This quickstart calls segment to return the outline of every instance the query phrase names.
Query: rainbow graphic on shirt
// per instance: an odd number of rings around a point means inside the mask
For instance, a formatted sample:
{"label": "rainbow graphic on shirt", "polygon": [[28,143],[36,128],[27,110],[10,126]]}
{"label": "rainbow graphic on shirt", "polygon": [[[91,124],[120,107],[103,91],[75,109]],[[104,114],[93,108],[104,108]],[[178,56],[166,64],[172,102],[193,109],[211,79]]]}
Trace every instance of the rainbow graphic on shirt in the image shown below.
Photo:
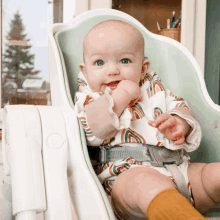
{"label": "rainbow graphic on shirt", "polygon": [[181,97],[175,96],[174,95],[175,101],[183,101],[185,100]]}
{"label": "rainbow graphic on shirt", "polygon": [[144,78],[140,80],[139,85],[141,86],[147,81],[151,82],[153,78],[151,74],[147,73],[144,77]]}
{"label": "rainbow graphic on shirt", "polygon": [[175,101],[186,101],[181,97],[173,95],[171,91],[170,90],[169,96],[174,97]]}
{"label": "rainbow graphic on shirt", "polygon": [[132,157],[127,157],[129,158],[125,158],[124,161],[132,165],[135,164],[137,164],[137,160],[136,160]]}
{"label": "rainbow graphic on shirt", "polygon": [[132,120],[130,121],[133,121],[143,118],[145,115],[143,110],[140,104],[136,103],[134,103],[136,104],[132,106],[128,108],[128,109],[132,115]]}
{"label": "rainbow graphic on shirt", "polygon": [[83,104],[83,106],[87,105],[94,100],[91,96],[87,95],[86,94],[86,98]]}
{"label": "rainbow graphic on shirt", "polygon": [[159,142],[155,145],[160,147],[164,146],[162,142]]}
{"label": "rainbow graphic on shirt", "polygon": [[189,109],[189,107],[187,106],[185,102],[183,102],[176,104],[175,108],[176,107],[181,107]]}
{"label": "rainbow graphic on shirt", "polygon": [[113,164],[109,167],[109,171],[111,176],[115,176],[118,175],[124,171],[128,170],[131,166],[129,163],[125,162],[121,163],[123,164],[120,164],[116,165],[118,164]]}
{"label": "rainbow graphic on shirt", "polygon": [[158,92],[163,91],[165,91],[165,87],[164,86],[161,82],[161,81],[158,80],[154,82],[146,89],[148,96],[149,99]]}
{"label": "rainbow graphic on shirt", "polygon": [[121,135],[121,143],[146,143],[145,139],[139,134],[131,129],[129,128],[127,129],[123,129]]}
{"label": "rainbow graphic on shirt", "polygon": [[109,162],[106,162],[103,166],[103,170],[107,169],[110,165]]}
{"label": "rainbow graphic on shirt", "polygon": [[86,82],[87,81],[82,80],[84,79],[79,78],[78,77],[77,82],[78,87],[83,86],[84,86],[84,87],[88,85]]}
{"label": "rainbow graphic on shirt", "polygon": [[153,118],[154,120],[159,116],[164,113],[162,111],[159,107],[155,107],[153,110]]}
{"label": "rainbow graphic on shirt", "polygon": [[86,118],[84,117],[79,117],[81,123],[85,132],[86,135],[89,139],[89,137],[93,137],[94,135],[91,129],[87,123]]}
{"label": "rainbow graphic on shirt", "polygon": [[157,76],[158,79],[159,77],[159,75],[158,77],[156,72],[154,72],[153,77]]}

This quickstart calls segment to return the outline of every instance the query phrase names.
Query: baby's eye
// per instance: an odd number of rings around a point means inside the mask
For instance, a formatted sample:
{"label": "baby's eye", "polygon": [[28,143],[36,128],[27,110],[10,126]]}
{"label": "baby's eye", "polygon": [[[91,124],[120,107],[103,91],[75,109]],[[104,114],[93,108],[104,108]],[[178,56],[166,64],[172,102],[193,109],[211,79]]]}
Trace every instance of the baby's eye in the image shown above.
{"label": "baby's eye", "polygon": [[122,64],[126,64],[130,63],[130,60],[126,58],[125,58],[120,61]]}
{"label": "baby's eye", "polygon": [[100,66],[104,65],[104,61],[103,60],[99,60],[95,62],[95,65]]}

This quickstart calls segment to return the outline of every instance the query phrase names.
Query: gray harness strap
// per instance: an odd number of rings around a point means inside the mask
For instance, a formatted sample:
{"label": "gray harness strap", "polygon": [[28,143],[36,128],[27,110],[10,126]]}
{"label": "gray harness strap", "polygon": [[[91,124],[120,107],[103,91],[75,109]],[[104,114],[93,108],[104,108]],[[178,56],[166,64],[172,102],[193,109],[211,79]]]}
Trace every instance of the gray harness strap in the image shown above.
{"label": "gray harness strap", "polygon": [[129,146],[125,145],[127,146],[123,146],[111,148],[109,149],[101,148],[100,161],[103,164],[109,161],[112,162],[114,162],[122,158],[132,157],[136,159],[138,161],[143,161],[141,162],[148,160],[150,161],[150,157],[149,157],[146,155],[144,155],[145,150],[146,152],[146,147],[140,146],[141,145],[133,147]]}
{"label": "gray harness strap", "polygon": [[190,201],[191,199],[187,184],[185,179],[178,167],[183,161],[183,151],[181,150],[172,151],[164,147],[150,145],[144,144],[143,145],[137,144],[131,144],[127,145],[123,145],[123,146],[106,149],[105,147],[102,147],[100,153],[100,162],[103,163],[110,162],[114,162],[122,158],[131,157],[138,161],[142,161],[150,162],[153,166],[160,167],[165,167],[172,175],[175,180],[176,185],[179,192],[183,195]]}
{"label": "gray harness strap", "polygon": [[186,197],[189,202],[191,199],[188,188],[187,184],[183,175],[176,164],[170,164],[168,165],[166,164],[164,165],[172,175],[174,178],[174,180],[177,186],[178,190],[182,195]]}

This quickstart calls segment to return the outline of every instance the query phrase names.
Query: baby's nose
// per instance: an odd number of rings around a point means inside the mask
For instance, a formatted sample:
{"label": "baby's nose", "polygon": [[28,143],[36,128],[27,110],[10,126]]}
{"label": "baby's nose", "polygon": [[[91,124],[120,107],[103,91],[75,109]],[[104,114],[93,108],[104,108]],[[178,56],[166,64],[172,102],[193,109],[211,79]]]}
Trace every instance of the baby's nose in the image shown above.
{"label": "baby's nose", "polygon": [[119,75],[120,74],[119,67],[118,69],[117,65],[109,65],[108,74],[109,75],[113,76],[114,75]]}

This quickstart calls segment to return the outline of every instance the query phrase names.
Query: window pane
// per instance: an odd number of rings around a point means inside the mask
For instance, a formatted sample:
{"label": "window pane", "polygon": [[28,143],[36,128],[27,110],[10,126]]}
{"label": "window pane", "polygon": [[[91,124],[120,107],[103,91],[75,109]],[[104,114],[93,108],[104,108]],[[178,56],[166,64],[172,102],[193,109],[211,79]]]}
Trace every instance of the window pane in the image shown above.
{"label": "window pane", "polygon": [[3,106],[7,104],[32,104],[51,105],[50,98],[49,72],[48,59],[48,28],[53,22],[53,2],[48,0],[39,0],[35,1],[25,0],[2,0],[2,80],[2,102]]}

